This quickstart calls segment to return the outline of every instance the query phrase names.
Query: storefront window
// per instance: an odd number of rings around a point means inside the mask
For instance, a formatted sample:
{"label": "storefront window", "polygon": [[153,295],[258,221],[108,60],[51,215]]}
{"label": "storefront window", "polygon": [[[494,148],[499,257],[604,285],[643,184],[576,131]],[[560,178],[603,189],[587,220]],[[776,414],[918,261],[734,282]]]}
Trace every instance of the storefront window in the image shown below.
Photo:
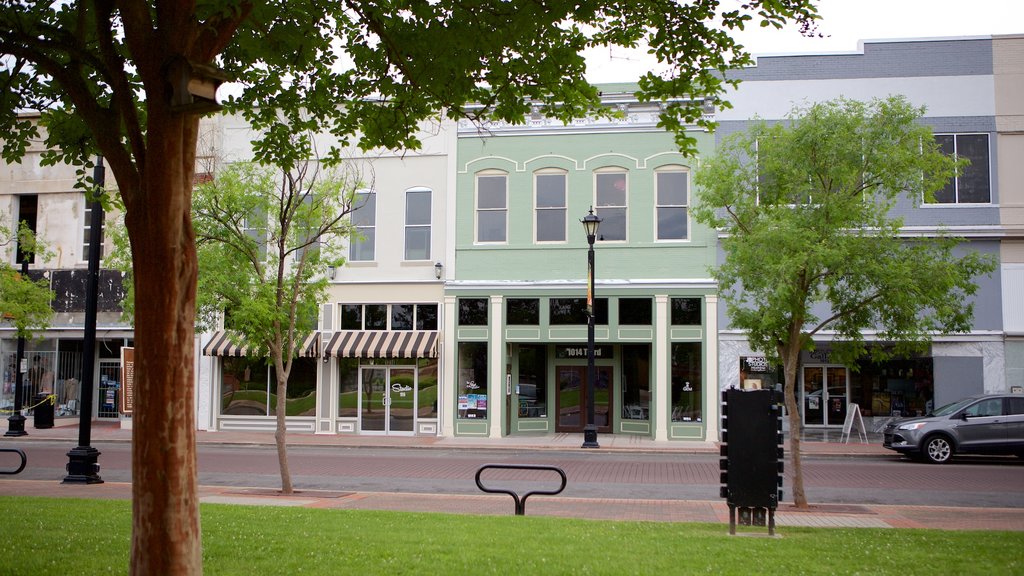
{"label": "storefront window", "polygon": [[459,306],[459,325],[466,326],[487,326],[488,299],[484,298],[463,298],[458,300]]}
{"label": "storefront window", "polygon": [[782,367],[770,364],[765,356],[740,357],[740,376],[738,386],[742,389],[750,389],[754,390],[761,389],[772,390],[783,393],[782,383],[784,380]]}
{"label": "storefront window", "polygon": [[413,318],[414,306],[409,304],[400,305],[394,303],[391,307],[391,330],[412,330],[413,326]]}
{"label": "storefront window", "polygon": [[364,306],[365,320],[364,330],[388,330],[388,304],[368,304]]}
{"label": "storefront window", "polygon": [[702,421],[702,343],[672,343],[671,407],[671,421],[678,422]]}
{"label": "storefront window", "polygon": [[650,345],[622,345],[623,376],[621,389],[622,393],[622,419],[627,420],[649,420],[650,402]]}
{"label": "storefront window", "polygon": [[458,345],[458,419],[485,419],[487,415],[488,396],[487,391],[487,342],[465,342]]}
{"label": "storefront window", "polygon": [[264,358],[234,357],[226,357],[222,359],[221,415],[260,416],[268,416],[270,377],[269,369]]}
{"label": "storefront window", "polygon": [[893,360],[878,364],[865,360],[861,360],[858,371],[850,371],[850,402],[858,404],[864,417],[891,417],[923,415],[933,410],[934,391],[933,362],[931,358],[914,358]]}
{"label": "storefront window", "polygon": [[506,302],[507,324],[512,325],[539,325],[539,299],[535,298],[509,298]]}
{"label": "storefront window", "polygon": [[341,308],[341,328],[344,330],[362,330],[362,305],[344,304]]}
{"label": "storefront window", "polygon": [[338,360],[339,388],[339,416],[354,418],[358,416],[358,376],[359,360],[352,358],[343,358]]}
{"label": "storefront window", "polygon": [[547,416],[547,393],[546,378],[547,374],[546,363],[547,347],[542,345],[519,345],[519,375],[517,387],[518,392],[518,415],[522,418],[542,418]]}
{"label": "storefront window", "polygon": [[438,358],[422,358],[417,361],[418,380],[417,413],[417,418],[436,418],[438,405]]}
{"label": "storefront window", "polygon": [[701,325],[701,298],[671,298],[671,325]]}
{"label": "storefront window", "polygon": [[[294,358],[291,371],[288,379],[286,408],[285,406],[286,416],[315,416],[316,392],[317,358]],[[277,388],[276,374],[271,367],[270,399],[271,397],[270,415],[276,414]]]}

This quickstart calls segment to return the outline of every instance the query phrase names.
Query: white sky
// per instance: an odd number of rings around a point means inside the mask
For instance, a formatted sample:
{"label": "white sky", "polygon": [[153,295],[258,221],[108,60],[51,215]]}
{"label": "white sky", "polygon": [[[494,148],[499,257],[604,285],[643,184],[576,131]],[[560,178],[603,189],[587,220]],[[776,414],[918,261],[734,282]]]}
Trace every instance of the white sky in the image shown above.
{"label": "white sky", "polygon": [[[817,3],[820,16],[818,30],[825,38],[803,38],[793,26],[782,30],[754,26],[734,35],[753,55],[808,53],[856,52],[860,41],[867,40],[973,36],[1000,34],[1024,34],[1024,0],[821,0]],[[630,53],[620,50],[611,53],[607,49],[588,54],[588,79],[592,82],[625,82],[632,81],[657,64],[641,51]]]}

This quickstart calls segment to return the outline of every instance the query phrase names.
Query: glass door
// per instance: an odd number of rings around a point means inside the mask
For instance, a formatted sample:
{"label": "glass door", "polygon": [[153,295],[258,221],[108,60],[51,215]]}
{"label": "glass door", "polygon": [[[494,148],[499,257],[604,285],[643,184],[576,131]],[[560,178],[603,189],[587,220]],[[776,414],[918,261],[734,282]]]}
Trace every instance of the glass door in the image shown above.
{"label": "glass door", "polygon": [[844,424],[847,408],[847,368],[840,366],[808,366],[803,368],[803,416],[805,425],[814,426],[840,426]]}
{"label": "glass door", "polygon": [[360,392],[360,411],[361,431],[369,433],[386,433],[387,417],[387,410],[385,389],[387,389],[387,368],[381,367],[363,367],[361,371]]}
{"label": "glass door", "polygon": [[362,367],[360,386],[360,407],[361,431],[365,433],[404,434],[412,434],[414,430],[416,400],[415,385],[415,368],[379,367]]}
{"label": "glass door", "polygon": [[[582,432],[586,423],[587,381],[587,366],[556,366],[557,393],[556,398],[556,432]],[[594,418],[599,432],[611,433],[612,366],[597,366],[596,371],[597,380],[594,389]]]}

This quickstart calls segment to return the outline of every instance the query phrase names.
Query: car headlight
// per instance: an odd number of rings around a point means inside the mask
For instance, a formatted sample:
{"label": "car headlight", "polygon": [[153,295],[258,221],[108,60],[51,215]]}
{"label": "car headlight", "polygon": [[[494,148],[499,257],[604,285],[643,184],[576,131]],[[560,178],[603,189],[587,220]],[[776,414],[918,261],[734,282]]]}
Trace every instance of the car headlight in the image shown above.
{"label": "car headlight", "polygon": [[900,430],[917,430],[926,425],[926,422],[914,422],[916,423],[911,423],[899,425],[897,429]]}

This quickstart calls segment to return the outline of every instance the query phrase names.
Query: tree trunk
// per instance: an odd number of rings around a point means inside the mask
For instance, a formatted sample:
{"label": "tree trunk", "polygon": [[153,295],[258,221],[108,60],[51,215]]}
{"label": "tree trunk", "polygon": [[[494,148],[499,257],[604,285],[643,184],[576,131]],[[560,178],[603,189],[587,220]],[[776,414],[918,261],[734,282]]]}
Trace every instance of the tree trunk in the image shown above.
{"label": "tree trunk", "polygon": [[796,397],[796,387],[799,365],[800,345],[792,343],[779,349],[779,355],[784,364],[785,392],[785,404],[788,412],[791,467],[793,482],[792,492],[794,505],[798,508],[808,508],[808,504],[805,496],[802,473],[802,464],[800,448],[801,420]]}
{"label": "tree trunk", "polygon": [[131,202],[126,213],[126,224],[132,245],[136,301],[135,322],[136,370],[133,423],[131,573],[149,575],[202,574],[200,522],[198,506],[194,395],[194,334],[197,264],[190,209],[198,117],[171,113],[164,102],[148,101],[147,162],[139,161],[141,180],[139,192],[125,198]]}
{"label": "tree trunk", "polygon": [[288,463],[286,440],[286,411],[287,389],[287,374],[283,375],[277,370],[277,399],[275,412],[277,425],[275,435],[281,479],[281,493],[286,494],[292,494],[293,490]]}

